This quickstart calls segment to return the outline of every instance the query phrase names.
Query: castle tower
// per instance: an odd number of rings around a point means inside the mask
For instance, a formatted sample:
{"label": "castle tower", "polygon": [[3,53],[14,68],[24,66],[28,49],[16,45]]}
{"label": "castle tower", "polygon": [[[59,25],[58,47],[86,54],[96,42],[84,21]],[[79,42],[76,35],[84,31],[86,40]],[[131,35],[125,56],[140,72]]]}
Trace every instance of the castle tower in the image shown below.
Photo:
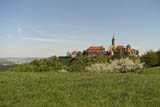
{"label": "castle tower", "polygon": [[116,47],[116,42],[115,35],[113,35],[112,41],[112,45],[115,49]]}

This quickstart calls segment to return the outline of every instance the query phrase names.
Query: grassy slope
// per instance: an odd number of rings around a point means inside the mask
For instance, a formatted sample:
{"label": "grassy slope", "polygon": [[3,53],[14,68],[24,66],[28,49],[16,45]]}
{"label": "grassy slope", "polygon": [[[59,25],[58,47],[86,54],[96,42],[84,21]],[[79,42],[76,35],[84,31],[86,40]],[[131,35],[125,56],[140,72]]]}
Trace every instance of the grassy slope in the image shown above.
{"label": "grassy slope", "polygon": [[16,107],[24,106],[22,107],[31,106],[35,106],[39,107],[40,106],[45,107],[43,106],[66,107],[77,107],[75,106],[82,107],[103,107],[101,106],[108,107],[106,106],[113,107],[123,107],[127,106],[132,107],[132,106],[141,107],[145,107],[149,106],[152,107],[160,105],[159,98],[160,100],[160,76],[158,75],[131,74],[117,74],[95,73],[55,73],[51,72],[37,73],[12,72],[11,72],[0,72],[0,106],[6,106],[11,107],[18,106]]}
{"label": "grassy slope", "polygon": [[139,70],[138,72],[140,73],[147,74],[160,74],[160,67],[154,67],[152,68],[147,68],[143,70]]}

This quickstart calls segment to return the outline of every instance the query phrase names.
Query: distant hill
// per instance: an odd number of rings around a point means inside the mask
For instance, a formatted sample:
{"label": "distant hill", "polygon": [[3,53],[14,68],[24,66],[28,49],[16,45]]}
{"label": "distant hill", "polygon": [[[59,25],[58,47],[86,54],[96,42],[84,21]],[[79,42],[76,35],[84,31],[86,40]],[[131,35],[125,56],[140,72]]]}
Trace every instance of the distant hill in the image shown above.
{"label": "distant hill", "polygon": [[28,63],[36,59],[41,59],[39,58],[0,58],[0,65],[8,65],[21,64]]}
{"label": "distant hill", "polygon": [[0,59],[0,65],[13,65],[15,63],[7,60],[8,59],[0,58]]}
{"label": "distant hill", "polygon": [[39,58],[0,58],[0,71],[6,71],[11,68],[20,64],[23,64],[28,63],[36,59],[41,59]]}

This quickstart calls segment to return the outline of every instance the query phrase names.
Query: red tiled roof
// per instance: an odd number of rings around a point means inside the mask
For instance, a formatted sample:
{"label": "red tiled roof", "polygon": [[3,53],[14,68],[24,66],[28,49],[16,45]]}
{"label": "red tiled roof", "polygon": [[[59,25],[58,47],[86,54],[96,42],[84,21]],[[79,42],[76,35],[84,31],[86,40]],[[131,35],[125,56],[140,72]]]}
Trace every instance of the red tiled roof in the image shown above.
{"label": "red tiled roof", "polygon": [[124,46],[120,45],[118,46],[115,47],[117,48],[124,48]]}
{"label": "red tiled roof", "polygon": [[101,46],[92,46],[94,47],[90,47],[86,50],[103,50],[105,48]]}

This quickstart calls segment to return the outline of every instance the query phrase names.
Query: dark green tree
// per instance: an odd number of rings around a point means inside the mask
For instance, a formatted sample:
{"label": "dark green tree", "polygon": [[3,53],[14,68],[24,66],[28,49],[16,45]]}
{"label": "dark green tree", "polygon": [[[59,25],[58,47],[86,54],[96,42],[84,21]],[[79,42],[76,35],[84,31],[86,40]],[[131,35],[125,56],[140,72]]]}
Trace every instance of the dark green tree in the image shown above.
{"label": "dark green tree", "polygon": [[139,50],[135,50],[135,53],[138,57],[139,55]]}
{"label": "dark green tree", "polygon": [[156,53],[158,56],[158,64],[160,67],[160,51],[159,49]]}
{"label": "dark green tree", "polygon": [[127,50],[128,48],[131,49],[131,47],[129,43],[126,47]]}
{"label": "dark green tree", "polygon": [[158,55],[155,53],[157,52],[155,52],[151,50],[151,51],[146,52],[145,54],[141,56],[141,61],[146,63],[144,64],[148,67],[153,67],[157,65],[159,61],[158,59]]}
{"label": "dark green tree", "polygon": [[83,53],[79,51],[78,51],[76,55],[76,59],[77,58],[83,57]]}
{"label": "dark green tree", "polygon": [[119,59],[125,56],[125,48],[117,48],[114,52],[113,60],[115,58]]}

